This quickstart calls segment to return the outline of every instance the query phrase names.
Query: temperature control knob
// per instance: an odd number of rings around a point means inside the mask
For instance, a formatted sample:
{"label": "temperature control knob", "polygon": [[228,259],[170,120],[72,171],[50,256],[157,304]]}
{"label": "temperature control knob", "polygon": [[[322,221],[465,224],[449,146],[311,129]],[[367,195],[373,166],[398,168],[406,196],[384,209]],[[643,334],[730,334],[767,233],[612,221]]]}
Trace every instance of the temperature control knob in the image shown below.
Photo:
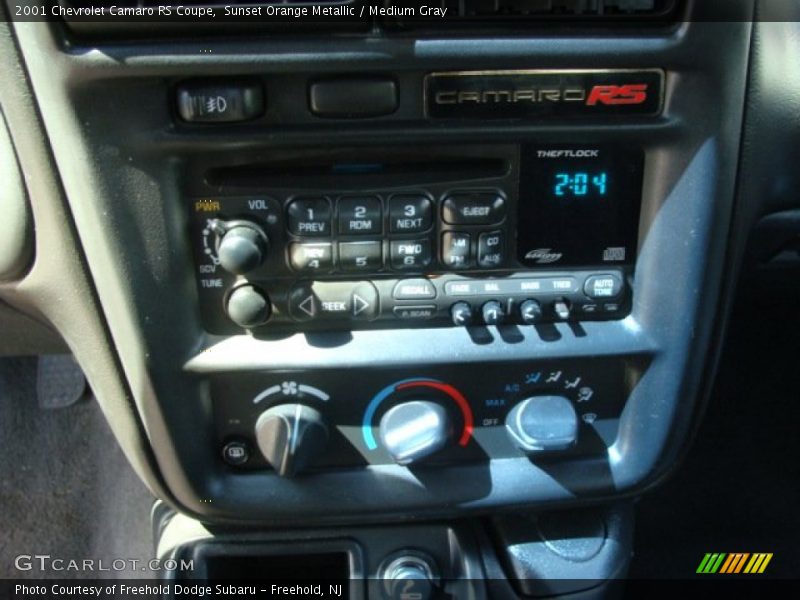
{"label": "temperature control knob", "polygon": [[243,220],[225,222],[218,220],[212,223],[211,227],[218,237],[217,256],[222,267],[230,273],[241,275],[258,268],[265,260],[268,248],[268,239],[261,227],[251,221]]}
{"label": "temperature control knob", "polygon": [[508,414],[505,424],[507,432],[518,447],[527,452],[558,450],[565,449],[575,443],[577,438],[578,422],[576,412],[570,400],[562,396],[534,396],[520,402]]}
{"label": "temperature control knob", "polygon": [[380,436],[384,446],[398,464],[405,465],[418,461],[438,451],[447,443],[450,432],[449,420],[445,408],[434,402],[418,400],[398,404],[385,413],[380,422]]}
{"label": "temperature control knob", "polygon": [[313,408],[303,404],[282,404],[271,408],[262,413],[256,423],[255,430],[258,446],[265,458],[281,477],[292,477],[313,463],[315,459],[323,453],[328,440],[328,429],[321,414]]}

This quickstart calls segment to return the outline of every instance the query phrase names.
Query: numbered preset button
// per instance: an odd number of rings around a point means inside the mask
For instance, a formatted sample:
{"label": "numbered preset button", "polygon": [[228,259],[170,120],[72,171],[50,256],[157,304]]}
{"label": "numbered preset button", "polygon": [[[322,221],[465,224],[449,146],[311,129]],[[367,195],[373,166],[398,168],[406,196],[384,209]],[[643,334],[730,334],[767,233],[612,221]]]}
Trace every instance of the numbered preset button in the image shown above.
{"label": "numbered preset button", "polygon": [[300,236],[329,236],[331,232],[331,208],[329,200],[323,197],[305,198],[293,200],[289,205],[287,212],[287,220],[289,231],[293,234]]}
{"label": "numbered preset button", "polygon": [[391,242],[391,254],[390,258],[392,267],[397,270],[421,270],[429,265],[432,257],[431,252],[431,241],[428,239],[420,239],[418,240],[396,240]]}
{"label": "numbered preset button", "polygon": [[358,235],[382,233],[382,209],[380,199],[373,196],[365,196],[363,197],[343,197],[338,202],[338,215],[339,233],[345,235]]}
{"label": "numbered preset button", "polygon": [[394,196],[389,199],[389,209],[390,229],[391,233],[417,233],[427,231],[432,225],[432,205],[429,198],[420,194],[404,194]]}
{"label": "numbered preset button", "polygon": [[332,257],[332,245],[329,243],[291,243],[289,250],[289,255],[291,266],[295,271],[308,273],[329,271],[332,267],[333,262]]}
{"label": "numbered preset button", "polygon": [[363,242],[343,242],[339,244],[339,266],[342,271],[354,272],[363,271],[373,271],[382,268],[382,245],[380,241],[365,241]]}

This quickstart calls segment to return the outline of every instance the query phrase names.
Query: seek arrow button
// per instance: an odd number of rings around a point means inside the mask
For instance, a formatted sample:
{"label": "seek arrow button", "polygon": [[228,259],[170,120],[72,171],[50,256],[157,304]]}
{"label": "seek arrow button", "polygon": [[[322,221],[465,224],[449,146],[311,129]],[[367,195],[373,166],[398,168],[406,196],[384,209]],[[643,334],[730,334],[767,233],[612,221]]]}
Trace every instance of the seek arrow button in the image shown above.
{"label": "seek arrow button", "polygon": [[366,282],[362,282],[355,287],[352,293],[351,300],[352,309],[351,314],[354,319],[365,320],[372,320],[377,317],[379,310],[379,300],[378,291],[372,283]]}

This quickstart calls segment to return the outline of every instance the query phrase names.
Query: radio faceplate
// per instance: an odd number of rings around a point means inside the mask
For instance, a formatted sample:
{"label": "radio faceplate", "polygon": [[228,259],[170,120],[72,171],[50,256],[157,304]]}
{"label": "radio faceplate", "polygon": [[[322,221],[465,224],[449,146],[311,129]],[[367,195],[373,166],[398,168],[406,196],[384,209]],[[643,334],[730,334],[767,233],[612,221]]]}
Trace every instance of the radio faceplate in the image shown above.
{"label": "radio faceplate", "polygon": [[579,146],[494,146],[441,150],[419,154],[395,151],[324,156],[315,160],[211,169],[204,176],[219,189],[229,192],[197,196],[192,200],[194,241],[201,309],[206,328],[213,333],[233,333],[244,328],[266,333],[305,330],[514,323],[528,325],[558,321],[622,318],[630,308],[628,281],[635,258],[642,171],[642,151],[590,144]]}

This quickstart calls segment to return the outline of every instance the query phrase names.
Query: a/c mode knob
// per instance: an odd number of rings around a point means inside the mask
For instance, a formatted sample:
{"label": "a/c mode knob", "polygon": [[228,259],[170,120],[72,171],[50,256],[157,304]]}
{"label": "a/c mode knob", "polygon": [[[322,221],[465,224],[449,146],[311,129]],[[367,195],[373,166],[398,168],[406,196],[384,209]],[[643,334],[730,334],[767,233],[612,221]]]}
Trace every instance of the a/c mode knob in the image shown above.
{"label": "a/c mode knob", "polygon": [[521,449],[528,452],[564,450],[576,442],[578,429],[578,420],[575,409],[569,399],[562,396],[534,396],[521,401],[509,412],[505,423],[506,429],[513,442]]}
{"label": "a/c mode knob", "polygon": [[379,430],[381,440],[384,446],[398,464],[403,465],[418,461],[440,450],[447,442],[449,435],[449,421],[445,409],[435,402],[416,400],[401,403],[387,411],[381,419]]}

